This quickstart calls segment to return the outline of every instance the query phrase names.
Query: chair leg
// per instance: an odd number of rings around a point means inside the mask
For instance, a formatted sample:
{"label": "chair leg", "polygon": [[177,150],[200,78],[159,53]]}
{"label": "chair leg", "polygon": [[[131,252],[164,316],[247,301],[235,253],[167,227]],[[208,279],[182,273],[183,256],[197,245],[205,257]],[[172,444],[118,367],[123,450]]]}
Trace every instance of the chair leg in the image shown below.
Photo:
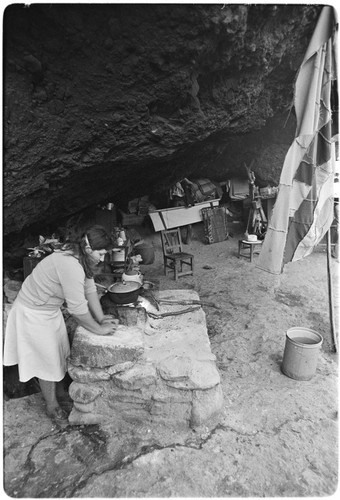
{"label": "chair leg", "polygon": [[175,280],[178,280],[178,270],[177,261],[174,261],[174,276]]}

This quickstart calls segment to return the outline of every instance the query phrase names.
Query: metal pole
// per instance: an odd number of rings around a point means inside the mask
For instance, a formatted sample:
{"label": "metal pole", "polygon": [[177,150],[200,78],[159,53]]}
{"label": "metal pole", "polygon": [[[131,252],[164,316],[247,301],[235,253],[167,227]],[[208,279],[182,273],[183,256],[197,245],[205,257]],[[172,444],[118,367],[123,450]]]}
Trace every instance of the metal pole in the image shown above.
{"label": "metal pole", "polygon": [[328,282],[329,304],[330,323],[331,329],[331,335],[335,352],[338,352],[336,335],[335,328],[334,314],[333,299],[333,291],[331,271],[331,229],[329,229],[327,233],[327,274]]}

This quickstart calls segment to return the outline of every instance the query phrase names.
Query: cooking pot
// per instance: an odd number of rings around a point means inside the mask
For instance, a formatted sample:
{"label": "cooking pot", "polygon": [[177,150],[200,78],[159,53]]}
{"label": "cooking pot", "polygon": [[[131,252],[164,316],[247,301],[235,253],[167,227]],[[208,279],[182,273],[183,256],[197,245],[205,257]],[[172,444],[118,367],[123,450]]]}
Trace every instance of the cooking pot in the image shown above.
{"label": "cooking pot", "polygon": [[139,294],[139,291],[141,287],[140,283],[132,281],[127,282],[123,281],[122,282],[118,282],[111,285],[108,289],[108,295],[111,301],[118,304],[127,304],[136,302]]}

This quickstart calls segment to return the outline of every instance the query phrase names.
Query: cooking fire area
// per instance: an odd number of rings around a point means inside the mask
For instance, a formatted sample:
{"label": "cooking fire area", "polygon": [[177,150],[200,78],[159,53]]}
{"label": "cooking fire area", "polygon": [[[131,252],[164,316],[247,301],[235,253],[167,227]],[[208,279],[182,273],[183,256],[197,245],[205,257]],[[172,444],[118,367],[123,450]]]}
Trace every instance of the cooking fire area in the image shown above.
{"label": "cooking fire area", "polygon": [[223,396],[215,357],[212,353],[206,325],[205,315],[198,293],[192,290],[160,290],[157,280],[145,282],[142,274],[137,270],[139,281],[116,281],[114,276],[104,276],[97,277],[102,284],[106,278],[106,285],[99,284],[98,288],[104,313],[113,315],[117,320],[117,328],[114,336],[94,336],[81,327],[76,327],[67,371],[72,379],[68,392],[74,403],[69,419],[71,424],[101,424],[129,422],[190,428],[215,425],[223,407]]}

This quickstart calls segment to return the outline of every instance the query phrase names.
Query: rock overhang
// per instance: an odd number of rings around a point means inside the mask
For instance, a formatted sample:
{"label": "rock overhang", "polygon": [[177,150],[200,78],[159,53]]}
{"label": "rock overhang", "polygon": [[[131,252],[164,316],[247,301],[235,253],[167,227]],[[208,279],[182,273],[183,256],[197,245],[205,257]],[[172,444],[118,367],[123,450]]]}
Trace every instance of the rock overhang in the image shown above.
{"label": "rock overhang", "polygon": [[[277,182],[283,158],[293,134],[294,123],[289,138],[283,128],[287,117],[285,111],[291,102],[294,79],[322,6],[302,5],[114,5],[11,5],[6,10],[4,20],[4,77],[5,108],[4,133],[4,231],[6,235],[19,232],[28,227],[58,220],[110,199],[124,200],[149,193],[150,189],[161,190],[184,176],[212,176],[218,180],[239,171],[244,161],[256,160],[256,174]],[[276,135],[270,130],[259,131],[276,116]]]}

